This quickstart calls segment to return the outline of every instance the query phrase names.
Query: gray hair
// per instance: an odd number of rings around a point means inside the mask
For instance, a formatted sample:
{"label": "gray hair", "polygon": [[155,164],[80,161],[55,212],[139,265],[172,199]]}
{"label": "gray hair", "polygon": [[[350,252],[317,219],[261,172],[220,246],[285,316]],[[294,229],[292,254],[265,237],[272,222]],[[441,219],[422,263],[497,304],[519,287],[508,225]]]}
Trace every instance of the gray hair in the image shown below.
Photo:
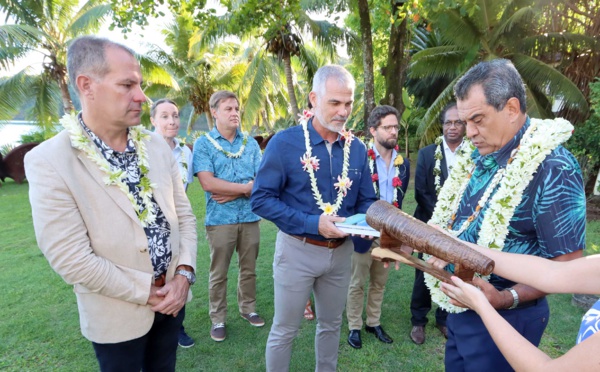
{"label": "gray hair", "polygon": [[314,76],[313,81],[312,91],[316,92],[318,97],[322,97],[325,93],[325,89],[327,80],[332,79],[337,79],[340,83],[348,85],[353,91],[355,88],[355,81],[351,74],[343,67],[339,65],[326,65],[318,69]]}
{"label": "gray hair", "polygon": [[216,92],[212,94],[209,100],[209,105],[211,109],[217,110],[220,103],[224,100],[230,99],[232,98],[236,100],[239,106],[239,101],[237,97],[233,92],[225,90],[221,90]]}
{"label": "gray hair", "polygon": [[388,105],[382,105],[374,108],[370,114],[366,125],[370,128],[377,128],[381,124],[381,120],[388,116],[394,114],[398,119],[399,113],[396,108]]}
{"label": "gray hair", "polygon": [[443,124],[445,122],[445,118],[447,111],[454,107],[457,107],[457,103],[454,101],[452,101],[446,105],[442,110],[439,115],[439,120],[440,124]]}
{"label": "gray hair", "polygon": [[170,99],[162,98],[152,103],[152,105],[150,111],[150,115],[153,119],[154,118],[156,114],[156,110],[158,106],[164,103],[169,103],[173,105],[177,108],[178,108],[176,103]]}
{"label": "gray hair", "polygon": [[522,79],[512,62],[506,59],[495,59],[495,60],[480,62],[465,73],[455,85],[454,90],[455,95],[458,100],[464,100],[468,98],[469,90],[476,85],[480,85],[483,89],[487,104],[494,107],[498,111],[502,110],[510,98],[518,98],[520,105],[520,109],[522,113],[526,113],[526,102],[525,87]]}
{"label": "gray hair", "polygon": [[110,47],[118,48],[123,50],[135,57],[135,53],[129,48],[123,45],[104,38],[97,37],[92,35],[86,35],[77,38],[72,42],[68,48],[67,55],[67,68],[70,81],[78,95],[80,94],[76,81],[78,75],[87,74],[97,79],[103,78],[109,71],[109,67],[106,58],[105,50]]}

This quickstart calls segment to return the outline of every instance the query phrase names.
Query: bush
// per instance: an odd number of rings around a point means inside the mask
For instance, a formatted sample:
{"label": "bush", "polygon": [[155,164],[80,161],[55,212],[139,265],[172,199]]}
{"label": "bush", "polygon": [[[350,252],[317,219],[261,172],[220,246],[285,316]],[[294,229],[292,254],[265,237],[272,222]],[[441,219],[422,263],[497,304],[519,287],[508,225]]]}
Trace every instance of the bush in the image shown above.
{"label": "bush", "polygon": [[591,114],[587,121],[580,126],[576,127],[572,137],[565,145],[577,158],[581,166],[586,190],[591,194],[592,190],[600,164],[600,79],[596,78],[594,82],[590,83],[590,90]]}

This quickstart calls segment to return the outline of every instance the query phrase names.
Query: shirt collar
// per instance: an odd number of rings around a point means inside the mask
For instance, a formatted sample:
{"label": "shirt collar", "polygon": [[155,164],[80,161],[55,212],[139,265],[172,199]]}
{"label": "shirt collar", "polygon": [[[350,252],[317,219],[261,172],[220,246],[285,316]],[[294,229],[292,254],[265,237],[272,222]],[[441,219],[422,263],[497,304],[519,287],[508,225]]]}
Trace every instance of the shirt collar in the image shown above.
{"label": "shirt collar", "polygon": [[[322,137],[316,130],[313,125],[313,118],[312,118],[308,120],[307,129],[308,127],[310,141],[312,146],[314,146],[320,143],[325,141]],[[340,146],[342,146],[341,140],[341,136],[338,132],[337,138],[335,142],[340,142]]]}
{"label": "shirt collar", "polygon": [[[376,147],[374,143],[373,143],[371,147],[373,150],[376,156],[376,158],[381,158],[381,156]],[[392,155],[391,159],[396,159],[397,155],[397,151],[394,149],[392,149]]]}
{"label": "shirt collar", "polygon": [[523,126],[517,133],[508,143],[498,150],[489,154],[482,156],[479,154],[479,150],[476,148],[473,152],[471,156],[477,165],[489,163],[495,163],[501,166],[505,166],[511,156],[512,150],[518,146],[525,132],[530,126],[530,119],[528,115],[525,123]]}
{"label": "shirt collar", "polygon": [[[224,139],[227,140],[226,138],[222,136],[218,130],[216,124],[210,132],[209,132],[211,136],[215,139],[219,138],[219,137]],[[239,128],[236,129],[236,134],[234,138],[234,140],[242,137],[241,132]]]}
{"label": "shirt collar", "polygon": [[451,150],[445,139],[446,138],[442,136],[443,147],[445,151],[446,150],[453,152],[454,153],[455,153],[461,148],[464,143],[464,138],[461,142],[456,148],[454,151]]}
{"label": "shirt collar", "polygon": [[[121,152],[119,152],[114,150],[97,136],[84,122],[82,116],[81,111],[78,115],[78,119],[80,124],[84,130],[90,137],[94,143],[101,151],[106,157],[110,157]],[[125,150],[121,153],[135,153],[136,151],[133,141],[130,136],[129,128],[127,128],[127,144]]]}

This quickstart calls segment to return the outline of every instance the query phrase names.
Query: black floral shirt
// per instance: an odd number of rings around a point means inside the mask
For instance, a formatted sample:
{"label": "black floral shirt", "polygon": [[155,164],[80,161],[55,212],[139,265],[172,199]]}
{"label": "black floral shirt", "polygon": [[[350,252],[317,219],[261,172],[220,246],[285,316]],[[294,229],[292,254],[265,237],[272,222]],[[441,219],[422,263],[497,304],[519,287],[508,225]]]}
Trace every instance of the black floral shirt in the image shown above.
{"label": "black floral shirt", "polygon": [[[126,172],[127,176],[125,182],[138,204],[143,206],[142,199],[139,195],[140,191],[139,184],[141,174],[138,162],[139,162],[134,143],[128,133],[127,145],[124,152],[119,152],[114,150],[105,143],[88,128],[83,121],[80,113],[78,119],[84,130],[88,133],[92,140],[99,149],[104,158],[108,161],[110,165]],[[170,263],[172,255],[170,243],[170,226],[165,216],[160,207],[152,195],[151,201],[157,214],[155,221],[144,228],[148,241],[149,254],[154,268],[154,277],[157,278],[166,273]]]}

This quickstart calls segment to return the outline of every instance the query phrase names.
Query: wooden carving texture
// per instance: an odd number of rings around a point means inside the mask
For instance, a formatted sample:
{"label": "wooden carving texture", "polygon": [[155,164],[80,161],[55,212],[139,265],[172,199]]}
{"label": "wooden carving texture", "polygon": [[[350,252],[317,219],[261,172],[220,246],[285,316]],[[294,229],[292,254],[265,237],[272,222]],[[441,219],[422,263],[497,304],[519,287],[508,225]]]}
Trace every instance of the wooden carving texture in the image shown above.
{"label": "wooden carving texture", "polygon": [[488,276],[494,268],[494,261],[444,233],[424,223],[405,213],[386,202],[381,200],[374,203],[368,210],[366,214],[366,221],[372,227],[381,232],[380,247],[385,248],[398,252],[402,244],[454,264],[455,268],[455,275],[464,280],[471,281],[475,272]]}

